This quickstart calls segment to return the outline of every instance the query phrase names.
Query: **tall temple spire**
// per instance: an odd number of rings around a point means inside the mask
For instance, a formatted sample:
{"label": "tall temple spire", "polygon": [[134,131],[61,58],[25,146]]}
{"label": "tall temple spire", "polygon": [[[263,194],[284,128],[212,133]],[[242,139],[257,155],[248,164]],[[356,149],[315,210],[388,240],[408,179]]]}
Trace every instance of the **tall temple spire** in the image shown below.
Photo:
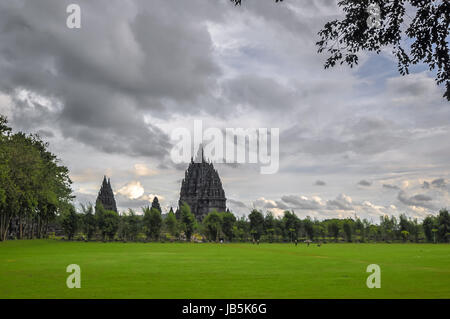
{"label": "tall temple spire", "polygon": [[96,203],[101,203],[103,207],[107,210],[111,210],[117,212],[117,208],[116,203],[110,181],[110,179],[105,176],[104,177],[103,181],[97,198]]}
{"label": "tall temple spire", "polygon": [[205,161],[203,146],[200,144],[195,161],[191,161],[188,168],[185,173],[185,177],[182,181],[179,203],[180,208],[184,203],[187,203],[198,220],[202,220],[208,213],[214,210],[221,212],[225,212],[226,208],[226,198],[218,172],[214,168],[213,164]]}

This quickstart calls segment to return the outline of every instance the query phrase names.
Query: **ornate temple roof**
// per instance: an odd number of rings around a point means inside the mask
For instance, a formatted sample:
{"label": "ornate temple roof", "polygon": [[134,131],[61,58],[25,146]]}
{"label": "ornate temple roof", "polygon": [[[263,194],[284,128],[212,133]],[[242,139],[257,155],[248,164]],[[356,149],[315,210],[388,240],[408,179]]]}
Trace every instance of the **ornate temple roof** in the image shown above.
{"label": "ornate temple roof", "polygon": [[219,175],[212,163],[205,160],[203,148],[200,148],[195,161],[192,157],[188,168],[185,173],[185,177],[182,182],[180,194],[179,206],[181,206],[185,201],[190,207],[195,216],[200,220],[213,210],[222,211],[226,211],[226,198]]}
{"label": "ornate temple roof", "polygon": [[117,208],[116,203],[110,181],[109,177],[108,180],[105,175],[104,177],[103,182],[97,197],[96,203],[101,203],[105,209],[110,210],[117,212]]}

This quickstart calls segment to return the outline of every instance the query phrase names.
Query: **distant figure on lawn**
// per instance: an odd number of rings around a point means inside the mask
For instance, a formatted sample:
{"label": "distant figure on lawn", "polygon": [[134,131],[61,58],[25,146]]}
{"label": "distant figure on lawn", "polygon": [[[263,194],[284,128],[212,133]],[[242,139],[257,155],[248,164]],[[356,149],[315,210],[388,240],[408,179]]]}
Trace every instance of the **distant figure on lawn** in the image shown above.
{"label": "distant figure on lawn", "polygon": [[298,244],[298,240],[296,238],[295,242],[295,246],[299,245]]}

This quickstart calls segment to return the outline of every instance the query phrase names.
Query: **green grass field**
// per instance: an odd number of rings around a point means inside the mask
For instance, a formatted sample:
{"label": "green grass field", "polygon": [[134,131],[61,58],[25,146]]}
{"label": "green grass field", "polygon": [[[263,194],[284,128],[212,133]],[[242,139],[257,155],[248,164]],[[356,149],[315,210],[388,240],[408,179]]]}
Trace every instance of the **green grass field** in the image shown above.
{"label": "green grass field", "polygon": [[[450,245],[414,244],[326,244],[319,247],[315,245],[267,244],[254,245],[248,244],[122,243],[94,243],[36,240],[32,241],[12,241],[0,243],[0,298],[225,298],[450,298]],[[81,289],[68,289],[66,285],[66,267],[70,264],[78,264],[81,268]],[[381,268],[381,289],[369,289],[366,285],[366,267],[370,264],[378,264]]]}

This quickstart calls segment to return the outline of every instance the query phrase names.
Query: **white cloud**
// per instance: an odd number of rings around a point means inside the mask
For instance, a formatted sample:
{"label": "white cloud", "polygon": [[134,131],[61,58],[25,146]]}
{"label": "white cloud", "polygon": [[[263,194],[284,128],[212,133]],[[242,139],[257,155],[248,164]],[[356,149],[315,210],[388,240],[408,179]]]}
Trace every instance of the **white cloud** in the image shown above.
{"label": "white cloud", "polygon": [[158,174],[158,170],[148,168],[147,165],[138,163],[134,165],[134,171],[137,176],[151,176],[156,175]]}
{"label": "white cloud", "polygon": [[130,199],[137,199],[141,197],[144,193],[144,189],[140,182],[138,181],[131,181],[117,191],[117,193],[125,196]]}

